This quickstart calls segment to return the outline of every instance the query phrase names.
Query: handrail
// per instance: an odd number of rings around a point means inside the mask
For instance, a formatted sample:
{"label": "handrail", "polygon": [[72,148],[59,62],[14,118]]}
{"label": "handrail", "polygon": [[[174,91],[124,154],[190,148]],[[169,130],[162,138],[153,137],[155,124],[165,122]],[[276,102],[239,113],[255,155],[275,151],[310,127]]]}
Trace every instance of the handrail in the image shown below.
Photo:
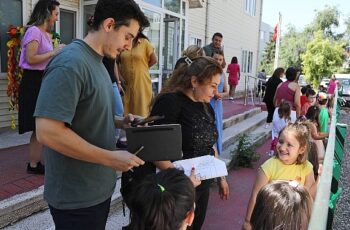
{"label": "handrail", "polygon": [[[330,129],[328,141],[324,160],[323,165],[323,169],[322,173],[318,187],[315,201],[313,206],[311,218],[309,223],[308,230],[325,230],[327,226],[328,213],[329,209],[328,210],[331,188],[331,184],[333,173],[333,162],[335,150],[335,142],[336,134],[335,136],[336,124],[336,104],[335,102],[332,114]],[[335,101],[337,103],[338,91],[336,87],[335,94]]]}
{"label": "handrail", "polygon": [[[244,75],[245,77],[244,95],[244,105],[247,105],[247,101],[249,93],[248,91],[249,89],[249,82],[250,78],[254,80],[254,88],[257,84],[256,85],[257,80],[259,85],[260,81],[262,85],[262,81],[265,81],[261,79],[260,78],[249,75]],[[254,105],[254,96],[255,92],[253,92],[252,98],[252,102]]]}

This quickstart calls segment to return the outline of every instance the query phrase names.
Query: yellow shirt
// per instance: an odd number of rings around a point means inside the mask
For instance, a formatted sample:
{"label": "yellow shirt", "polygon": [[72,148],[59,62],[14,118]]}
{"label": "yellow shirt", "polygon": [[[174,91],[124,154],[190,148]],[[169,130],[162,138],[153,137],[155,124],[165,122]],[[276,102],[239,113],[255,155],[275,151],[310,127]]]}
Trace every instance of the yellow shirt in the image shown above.
{"label": "yellow shirt", "polygon": [[273,157],[266,161],[265,161],[261,167],[267,178],[268,178],[269,182],[271,182],[275,180],[286,180],[290,181],[294,180],[298,181],[301,185],[305,185],[305,182],[306,176],[313,172],[313,168],[312,164],[308,161],[307,161],[302,164],[296,164],[288,165],[281,163],[283,162],[278,159],[279,158]]}
{"label": "yellow shirt", "polygon": [[126,115],[130,113],[141,116],[145,117],[149,116],[152,97],[152,85],[151,78],[149,72],[149,68],[148,64],[151,56],[154,51],[154,49],[148,40],[141,38],[136,46],[129,51],[122,52],[121,57],[121,73],[126,83],[125,94],[123,98],[124,108],[124,112]]}

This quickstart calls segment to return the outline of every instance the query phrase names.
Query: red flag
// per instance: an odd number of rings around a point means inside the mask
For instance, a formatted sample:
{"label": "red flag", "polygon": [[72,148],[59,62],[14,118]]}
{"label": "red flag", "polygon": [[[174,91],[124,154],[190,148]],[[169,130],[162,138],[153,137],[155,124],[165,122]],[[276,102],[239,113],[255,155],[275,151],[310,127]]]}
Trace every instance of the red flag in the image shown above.
{"label": "red flag", "polygon": [[278,32],[278,25],[277,23],[274,29],[274,33],[272,39],[274,42],[277,40]]}

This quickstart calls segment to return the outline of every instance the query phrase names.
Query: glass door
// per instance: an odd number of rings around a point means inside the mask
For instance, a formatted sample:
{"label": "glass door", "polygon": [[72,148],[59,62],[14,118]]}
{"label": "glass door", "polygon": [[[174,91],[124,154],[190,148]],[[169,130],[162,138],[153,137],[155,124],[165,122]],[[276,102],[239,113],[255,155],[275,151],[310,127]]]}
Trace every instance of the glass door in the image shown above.
{"label": "glass door", "polygon": [[166,82],[173,70],[180,53],[180,46],[179,48],[180,40],[180,22],[179,18],[169,15],[165,15],[163,22],[164,35],[163,50],[163,54],[162,77],[162,82]]}

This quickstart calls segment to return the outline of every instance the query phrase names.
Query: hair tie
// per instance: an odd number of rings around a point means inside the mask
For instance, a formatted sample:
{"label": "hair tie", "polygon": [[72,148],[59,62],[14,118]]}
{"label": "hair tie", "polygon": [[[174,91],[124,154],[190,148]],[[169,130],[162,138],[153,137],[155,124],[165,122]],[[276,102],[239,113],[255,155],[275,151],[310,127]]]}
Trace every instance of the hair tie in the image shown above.
{"label": "hair tie", "polygon": [[165,190],[165,189],[162,185],[158,184],[157,185],[160,189],[161,192],[164,192]]}
{"label": "hair tie", "polygon": [[184,61],[188,64],[186,65],[191,65],[193,61],[191,59],[187,57],[185,57]]}
{"label": "hair tie", "polygon": [[299,185],[298,181],[294,180],[293,181],[289,181],[289,185],[294,188],[297,188]]}

